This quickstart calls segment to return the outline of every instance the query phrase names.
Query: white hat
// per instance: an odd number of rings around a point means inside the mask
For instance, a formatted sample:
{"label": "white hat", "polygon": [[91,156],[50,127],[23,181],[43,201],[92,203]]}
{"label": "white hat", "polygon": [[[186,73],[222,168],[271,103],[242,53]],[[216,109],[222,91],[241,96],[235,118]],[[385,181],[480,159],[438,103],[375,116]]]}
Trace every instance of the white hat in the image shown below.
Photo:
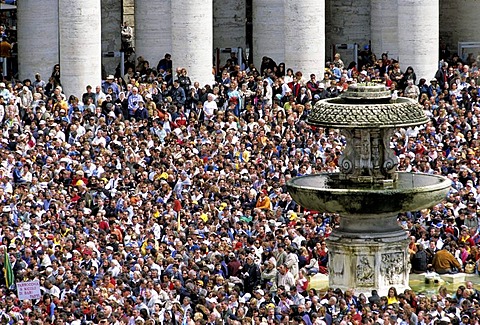
{"label": "white hat", "polygon": [[255,290],[255,293],[257,293],[263,296],[264,295],[264,291],[262,289],[259,289]]}

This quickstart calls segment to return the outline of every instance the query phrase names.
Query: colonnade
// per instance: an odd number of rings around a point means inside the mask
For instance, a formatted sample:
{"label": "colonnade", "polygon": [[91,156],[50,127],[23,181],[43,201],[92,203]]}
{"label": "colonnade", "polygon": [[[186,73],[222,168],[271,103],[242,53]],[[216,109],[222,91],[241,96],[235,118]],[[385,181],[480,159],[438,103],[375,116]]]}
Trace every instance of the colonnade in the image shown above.
{"label": "colonnade", "polygon": [[[22,0],[18,4],[19,79],[32,78],[38,71],[46,81],[54,64],[61,63],[61,79],[65,93],[80,96],[88,83],[93,86],[101,83],[101,0],[42,0]],[[149,61],[151,66],[155,66],[165,53],[171,53],[175,67],[186,67],[192,80],[199,81],[201,85],[213,82],[214,14],[213,0],[135,0],[135,37],[136,53]],[[322,77],[325,59],[325,35],[331,32],[325,24],[326,0],[252,0],[253,35],[252,50],[255,65],[259,68],[262,56],[269,56],[278,63],[283,62],[295,71],[301,70],[305,74],[314,73]],[[439,0],[370,0],[371,34],[372,46],[376,54],[388,51],[391,57],[399,59],[403,69],[410,65],[415,67],[418,76],[433,76],[438,66],[439,18]],[[216,33],[223,27],[216,22]],[[229,0],[235,2],[237,8],[246,8],[238,5],[238,0]],[[224,41],[229,35],[223,35]]]}

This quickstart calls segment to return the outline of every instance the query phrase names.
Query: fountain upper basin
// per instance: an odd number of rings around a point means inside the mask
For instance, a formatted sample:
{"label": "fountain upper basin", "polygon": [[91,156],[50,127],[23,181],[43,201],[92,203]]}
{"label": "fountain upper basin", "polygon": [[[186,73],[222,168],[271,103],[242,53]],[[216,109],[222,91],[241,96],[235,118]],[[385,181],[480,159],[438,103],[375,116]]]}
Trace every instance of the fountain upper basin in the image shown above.
{"label": "fountain upper basin", "polygon": [[288,191],[294,200],[300,205],[311,210],[349,215],[358,214],[387,214],[410,211],[414,211],[430,207],[445,198],[451,185],[451,180],[442,176],[414,173],[398,172],[398,180],[389,187],[372,184],[361,184],[340,180],[339,173],[330,174],[324,173],[293,178],[287,182]]}

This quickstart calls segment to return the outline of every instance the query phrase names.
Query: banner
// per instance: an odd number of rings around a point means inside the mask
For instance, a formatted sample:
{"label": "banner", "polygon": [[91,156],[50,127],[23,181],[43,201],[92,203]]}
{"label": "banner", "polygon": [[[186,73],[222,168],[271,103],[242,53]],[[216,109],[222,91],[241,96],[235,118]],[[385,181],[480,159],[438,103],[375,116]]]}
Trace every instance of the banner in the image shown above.
{"label": "banner", "polygon": [[26,300],[39,299],[41,298],[40,285],[39,281],[37,278],[36,280],[25,282],[19,282],[16,284],[17,288],[17,293],[19,300]]}

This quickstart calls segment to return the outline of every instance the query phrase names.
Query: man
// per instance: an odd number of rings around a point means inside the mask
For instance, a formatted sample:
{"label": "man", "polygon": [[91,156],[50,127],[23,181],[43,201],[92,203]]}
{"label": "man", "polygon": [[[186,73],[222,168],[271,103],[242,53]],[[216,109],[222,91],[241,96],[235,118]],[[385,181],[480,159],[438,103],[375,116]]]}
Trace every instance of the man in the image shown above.
{"label": "man", "polygon": [[130,118],[134,117],[136,112],[140,105],[138,104],[142,101],[143,103],[143,99],[142,97],[138,92],[138,88],[133,86],[132,91],[132,92],[128,98],[128,110],[129,118]]}
{"label": "man", "polygon": [[108,89],[111,87],[116,96],[114,97],[118,98],[120,90],[119,89],[118,85],[115,81],[115,79],[113,75],[108,75],[105,81],[103,81],[102,86],[102,90],[104,93],[108,93]]}
{"label": "man", "polygon": [[174,104],[177,104],[182,106],[185,105],[186,97],[185,91],[181,86],[180,88],[180,83],[178,79],[177,79],[175,80],[174,80],[172,89],[171,90],[171,96]]}
{"label": "man", "polygon": [[316,80],[316,78],[315,74],[311,74],[310,76],[310,80],[307,83],[307,87],[310,91],[312,95],[313,96],[319,93],[319,88],[320,82]]}
{"label": "man", "polygon": [[449,251],[450,247],[446,245],[443,249],[438,251],[435,255],[432,262],[432,266],[436,272],[440,274],[453,273],[457,273],[461,266],[455,257]]}
{"label": "man", "polygon": [[448,83],[448,78],[447,80],[448,72],[448,64],[447,62],[443,62],[441,66],[437,71],[435,75],[435,78],[439,85],[441,89],[445,89],[445,84]]}
{"label": "man", "polygon": [[2,36],[2,40],[0,43],[0,57],[3,58],[11,58],[11,54],[12,46],[8,41],[6,36],[4,36],[3,38]]}
{"label": "man", "polygon": [[101,86],[96,86],[95,97],[95,106],[98,106],[99,104],[99,102],[103,102],[106,98],[106,94],[102,91]]}
{"label": "man", "polygon": [[124,51],[132,47],[132,41],[133,31],[131,27],[130,26],[129,27],[127,22],[123,22],[125,23],[122,25],[121,37],[122,43],[122,51]]}
{"label": "man", "polygon": [[7,104],[10,100],[11,94],[9,90],[7,89],[5,83],[1,82],[0,83],[0,97],[1,95]]}
{"label": "man", "polygon": [[36,73],[35,76],[35,80],[32,84],[35,90],[39,87],[44,88],[46,86],[46,82],[45,81],[41,79],[41,75],[38,73]]}
{"label": "man", "polygon": [[295,285],[295,281],[294,277],[285,264],[283,264],[278,267],[277,286],[278,287],[282,285],[284,286],[286,291],[290,291],[291,290],[289,289]]}
{"label": "man", "polygon": [[171,71],[173,64],[171,59],[171,55],[168,53],[166,53],[163,59],[160,60],[157,66],[157,70],[159,73],[162,69],[162,71],[167,71],[169,68]]}
{"label": "man", "polygon": [[242,272],[242,276],[244,280],[244,292],[252,294],[253,289],[257,287],[260,283],[261,274],[258,266],[254,262],[254,256],[251,254],[249,254],[246,259],[246,263],[244,264]]}
{"label": "man", "polygon": [[418,274],[423,273],[427,271],[428,261],[428,257],[427,253],[424,248],[422,244],[418,245],[417,243],[417,252],[412,256],[411,260],[412,268],[412,272]]}

